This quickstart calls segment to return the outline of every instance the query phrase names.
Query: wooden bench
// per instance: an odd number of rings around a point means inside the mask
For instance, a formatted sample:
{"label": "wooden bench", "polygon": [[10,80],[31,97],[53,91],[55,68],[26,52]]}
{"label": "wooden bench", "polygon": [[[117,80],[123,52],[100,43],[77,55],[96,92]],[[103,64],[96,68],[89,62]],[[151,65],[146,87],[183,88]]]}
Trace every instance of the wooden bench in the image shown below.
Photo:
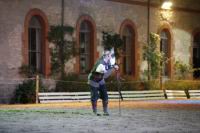
{"label": "wooden bench", "polygon": [[151,90],[147,91],[122,91],[123,100],[158,100],[165,99],[165,98],[164,94],[162,90]]}
{"label": "wooden bench", "polygon": [[[63,102],[67,102],[78,101],[76,102],[90,101],[90,92],[41,92],[37,95],[39,95],[39,99],[40,103],[50,103]],[[120,92],[122,93],[123,100],[152,100],[161,99],[165,99],[164,94],[162,90],[153,90],[149,91],[124,91]],[[119,99],[119,92],[108,92],[109,100],[111,101],[115,101]]]}
{"label": "wooden bench", "polygon": [[168,90],[164,91],[166,92],[167,99],[187,99],[187,96],[184,90]]}
{"label": "wooden bench", "polygon": [[200,99],[200,90],[188,90],[188,92],[190,99]]}

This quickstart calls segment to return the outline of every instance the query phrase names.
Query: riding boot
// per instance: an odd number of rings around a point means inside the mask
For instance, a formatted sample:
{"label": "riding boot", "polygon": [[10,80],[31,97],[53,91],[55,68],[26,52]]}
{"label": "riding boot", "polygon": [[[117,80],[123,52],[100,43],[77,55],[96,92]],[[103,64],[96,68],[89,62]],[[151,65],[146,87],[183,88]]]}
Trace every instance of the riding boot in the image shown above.
{"label": "riding boot", "polygon": [[97,102],[93,102],[92,100],[92,109],[94,114],[97,114]]}
{"label": "riding boot", "polygon": [[105,116],[109,116],[108,109],[108,101],[102,101],[103,105],[103,111]]}

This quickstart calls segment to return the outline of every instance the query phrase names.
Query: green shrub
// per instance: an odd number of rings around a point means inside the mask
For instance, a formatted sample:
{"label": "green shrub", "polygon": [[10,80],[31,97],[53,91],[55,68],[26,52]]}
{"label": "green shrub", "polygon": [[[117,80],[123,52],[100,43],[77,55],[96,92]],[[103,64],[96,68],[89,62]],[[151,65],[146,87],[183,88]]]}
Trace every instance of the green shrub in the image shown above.
{"label": "green shrub", "polygon": [[200,82],[196,81],[192,81],[191,79],[191,81],[187,80],[178,80],[174,81],[170,80],[166,82],[165,81],[164,87],[165,89],[172,90],[183,90],[196,89],[200,89]]}
{"label": "green shrub", "polygon": [[143,50],[143,56],[144,60],[148,60],[146,61],[148,62],[150,67],[149,67],[150,69],[146,71],[148,72],[147,75],[151,79],[157,79],[162,68],[162,67],[161,63],[162,65],[165,61],[166,62],[167,59],[163,52],[159,50],[160,42],[160,37],[159,35],[154,33],[150,33],[149,35],[150,39],[150,41],[148,45],[144,45]]}
{"label": "green shrub", "polygon": [[186,64],[181,61],[176,61],[175,64],[175,75],[177,79],[187,79],[190,73],[191,75],[192,72],[192,66],[188,64]]}
{"label": "green shrub", "polygon": [[[84,91],[82,92],[90,91],[89,86],[87,83],[87,77],[81,77],[77,74],[71,73],[67,75],[63,78],[65,79],[61,81],[57,81],[55,91],[58,92],[73,92]],[[122,91],[133,90],[140,90],[142,89],[141,84],[140,82],[135,82],[128,77],[123,77],[125,80],[119,83],[116,81],[116,77],[113,75],[106,79],[106,86],[108,91],[118,91],[118,86],[120,86]]]}
{"label": "green shrub", "polygon": [[87,83],[87,78],[79,78],[81,77],[77,74],[73,73],[71,73],[67,74],[62,80],[56,82],[56,86],[55,91],[58,92],[72,92],[85,91],[89,91],[89,87]]}
{"label": "green shrub", "polygon": [[[48,34],[48,38],[49,42],[52,42],[55,46],[55,47],[51,49],[51,64],[52,74],[60,74],[61,78],[63,78],[65,74],[65,69],[64,71],[65,65],[65,63],[70,59],[72,55],[75,55],[75,51],[74,44],[76,42],[69,40],[72,39],[72,35],[74,30],[74,28],[70,26],[59,25],[55,25],[50,27],[50,30]],[[67,36],[71,38],[66,39],[65,36],[65,35],[69,35]]]}
{"label": "green shrub", "polygon": [[[113,75],[106,79],[106,86],[108,91],[118,91],[118,87],[120,87],[120,90],[123,91],[143,90],[160,90],[160,84],[158,80],[144,81],[135,81],[130,78],[130,76],[123,76],[124,81],[120,81],[120,84],[117,82],[116,77],[117,76]],[[56,85],[56,91],[59,92],[70,92],[87,91],[91,91],[89,90],[89,86],[87,83],[87,78],[80,78],[80,76],[76,74],[69,74],[65,77],[64,81],[58,81]],[[170,89],[174,90],[178,89],[182,90],[195,89],[199,89],[200,87],[200,82],[194,81],[183,80],[179,81],[178,80],[174,81],[170,80],[168,81],[166,81],[163,85],[164,89]]]}
{"label": "green shrub", "polygon": [[118,87],[120,87],[120,90],[123,91],[129,91],[136,90],[140,90],[142,89],[141,84],[141,82],[137,82],[136,80],[136,82],[132,80],[130,76],[123,76],[123,79],[125,80],[118,82],[115,75],[113,75],[111,76],[106,80],[106,84],[108,91],[118,91]]}
{"label": "green shrub", "polygon": [[160,85],[158,80],[153,80],[149,81],[145,81],[142,83],[144,91],[145,90],[160,90]]}
{"label": "green shrub", "polygon": [[[23,83],[18,85],[15,91],[14,98],[13,96],[12,103],[35,103],[36,99],[35,100],[36,95],[35,88],[36,90],[36,85],[35,80],[27,80],[29,81],[24,81]],[[45,91],[46,88],[42,87],[44,86],[40,84],[40,91]]]}

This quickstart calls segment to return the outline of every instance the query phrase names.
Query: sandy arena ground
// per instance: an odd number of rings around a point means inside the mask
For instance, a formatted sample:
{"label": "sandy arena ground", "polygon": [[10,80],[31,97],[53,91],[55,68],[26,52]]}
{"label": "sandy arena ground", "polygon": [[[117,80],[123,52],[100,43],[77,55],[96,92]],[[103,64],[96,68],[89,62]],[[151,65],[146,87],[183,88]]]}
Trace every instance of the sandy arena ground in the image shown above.
{"label": "sandy arena ground", "polygon": [[[200,100],[161,100],[157,101],[143,101],[121,102],[121,116],[119,113],[118,102],[110,102],[109,106],[110,110],[110,116],[94,116],[91,112],[90,107],[90,103],[85,102],[83,103],[73,103],[51,104],[40,104],[18,105],[0,105],[0,133],[200,133]],[[99,112],[102,113],[102,107],[100,102],[99,105]]]}

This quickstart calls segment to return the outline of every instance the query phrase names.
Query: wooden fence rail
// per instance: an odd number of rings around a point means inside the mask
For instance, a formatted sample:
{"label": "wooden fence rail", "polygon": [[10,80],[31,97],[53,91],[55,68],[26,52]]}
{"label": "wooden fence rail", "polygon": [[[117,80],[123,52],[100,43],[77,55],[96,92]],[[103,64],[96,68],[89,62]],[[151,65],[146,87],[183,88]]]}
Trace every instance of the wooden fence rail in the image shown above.
{"label": "wooden fence rail", "polygon": [[188,90],[188,92],[190,99],[200,99],[200,90]]}
{"label": "wooden fence rail", "polygon": [[[65,102],[80,101],[78,102],[86,101],[90,101],[90,92],[41,92],[38,94],[40,103],[46,103],[61,102]],[[150,91],[122,91],[123,100],[150,100],[161,99],[165,99],[163,91],[159,90],[154,90]],[[109,92],[108,91],[109,99],[114,101],[119,99],[119,93],[117,92]]]}
{"label": "wooden fence rail", "polygon": [[[167,99],[188,99],[190,96],[190,99],[200,99],[200,90],[188,90],[188,93],[189,97],[187,97],[186,92],[183,90],[165,90],[165,94],[163,90],[151,90],[147,91],[121,91],[123,99],[123,100],[127,101],[128,100],[162,100],[166,99],[165,96],[166,93]],[[38,94],[40,103],[46,103],[65,102],[69,102],[76,101],[80,102],[85,101],[90,101],[90,92],[41,92]],[[113,92],[108,92],[109,98],[109,100],[113,101],[115,100],[119,100],[119,93],[117,92],[115,92],[111,91]]]}
{"label": "wooden fence rail", "polygon": [[184,90],[166,90],[167,99],[187,99],[187,96]]}

